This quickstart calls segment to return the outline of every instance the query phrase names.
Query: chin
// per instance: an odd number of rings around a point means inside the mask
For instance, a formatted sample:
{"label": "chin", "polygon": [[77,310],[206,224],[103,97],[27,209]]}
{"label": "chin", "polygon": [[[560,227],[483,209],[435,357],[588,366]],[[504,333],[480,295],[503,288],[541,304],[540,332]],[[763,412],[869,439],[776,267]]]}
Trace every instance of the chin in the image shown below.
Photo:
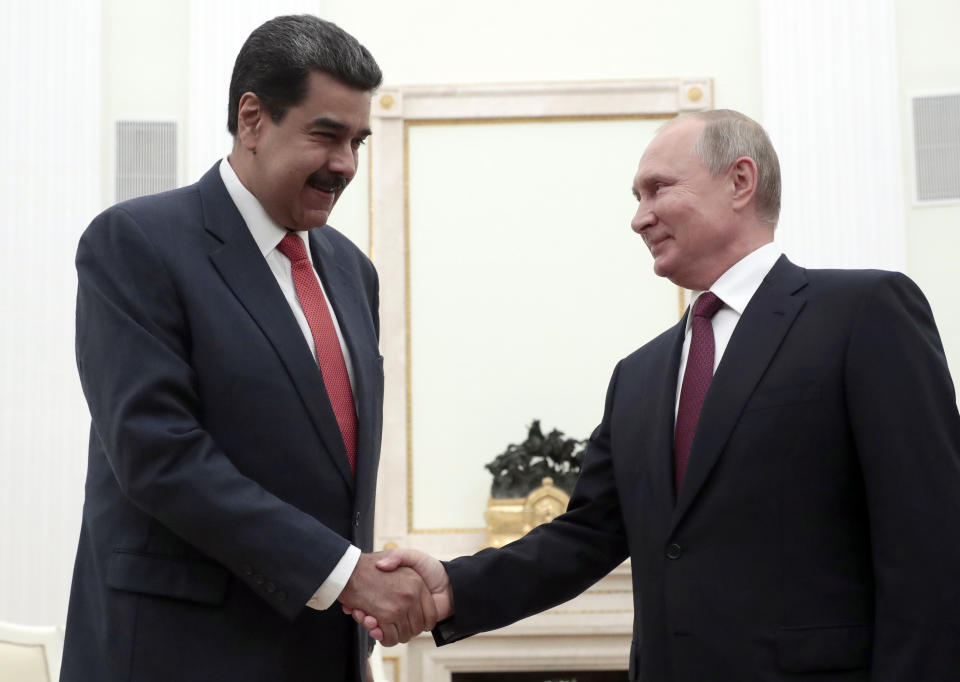
{"label": "chin", "polygon": [[672,280],[672,277],[675,273],[669,262],[664,263],[661,259],[655,259],[653,266],[654,275]]}
{"label": "chin", "polygon": [[303,216],[301,220],[296,221],[294,229],[299,230],[307,230],[323,226],[327,223],[330,215],[329,211],[312,211]]}

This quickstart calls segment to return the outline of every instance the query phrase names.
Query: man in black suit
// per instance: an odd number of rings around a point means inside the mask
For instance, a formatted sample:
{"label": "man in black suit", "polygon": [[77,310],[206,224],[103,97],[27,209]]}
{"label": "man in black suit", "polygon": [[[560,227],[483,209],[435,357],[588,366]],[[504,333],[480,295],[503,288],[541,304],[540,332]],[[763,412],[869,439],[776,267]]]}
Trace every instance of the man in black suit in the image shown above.
{"label": "man in black suit", "polygon": [[232,152],[192,186],[119,204],[94,219],[78,247],[77,355],[80,378],[92,415],[86,497],[69,610],[61,680],[69,681],[362,680],[370,638],[338,608],[329,608],[336,600],[382,613],[387,642],[403,640],[436,622],[435,607],[419,576],[411,570],[394,582],[373,567],[372,528],[382,421],[383,371],[378,346],[378,283],[373,265],[352,243],[326,223],[333,206],[357,170],[359,148],[369,134],[370,93],[381,83],[381,71],[368,51],[339,27],[311,16],[285,16],[267,22],[251,34],[237,58],[230,86],[228,128],[235,138]]}
{"label": "man in black suit", "polygon": [[[663,128],[644,152],[633,186],[640,205],[631,225],[649,247],[656,273],[692,291],[692,314],[620,362],[610,383],[603,420],[592,436],[568,512],[510,545],[444,564],[412,550],[401,550],[379,564],[385,570],[408,564],[419,570],[437,597],[442,619],[433,633],[439,645],[499,627],[556,605],[581,592],[629,556],[632,560],[635,615],[629,679],[647,682],[943,682],[960,679],[960,429],[954,388],[929,306],[915,284],[902,274],[882,271],[807,270],[790,263],[772,243],[780,205],[780,164],[762,127],[735,111],[714,111],[680,117]],[[378,635],[376,618],[353,613]]]}

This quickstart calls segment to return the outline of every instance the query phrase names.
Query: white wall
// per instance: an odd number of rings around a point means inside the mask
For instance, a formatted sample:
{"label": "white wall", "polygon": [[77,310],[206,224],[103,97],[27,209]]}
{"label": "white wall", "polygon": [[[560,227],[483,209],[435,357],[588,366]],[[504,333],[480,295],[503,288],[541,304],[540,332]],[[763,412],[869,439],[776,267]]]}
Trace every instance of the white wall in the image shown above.
{"label": "white wall", "polygon": [[0,4],[0,81],[4,88],[4,102],[0,109],[0,129],[4,134],[0,183],[0,409],[0,620],[53,624],[63,620],[79,525],[88,421],[73,358],[73,324],[76,287],[73,260],[79,233],[99,209],[101,178],[99,167],[101,106],[100,97],[100,0],[60,3],[53,0],[16,0]]}
{"label": "white wall", "polygon": [[955,384],[960,389],[960,306],[957,301],[958,252],[960,248],[960,201],[949,204],[918,206],[914,200],[915,179],[913,175],[909,103],[909,96],[960,92],[960,50],[957,45],[957,28],[960,24],[960,4],[954,0],[897,0],[897,39],[899,51],[899,98],[902,138],[903,177],[907,246],[907,272],[922,288],[931,305],[940,331]]}
{"label": "white wall", "polygon": [[759,13],[757,0],[680,0],[667,3],[648,0],[596,0],[592,3],[550,0],[491,0],[471,3],[440,0],[374,1],[326,0],[327,17],[353,33],[373,52],[383,69],[388,84],[478,83],[599,80],[639,78],[711,76],[715,79],[716,107],[734,107],[756,117],[760,114]]}
{"label": "white wall", "polygon": [[[0,335],[0,584],[0,618],[33,623],[63,622],[81,498],[85,451],[85,413],[72,361],[72,312],[75,283],[72,256],[80,230],[113,195],[113,121],[123,116],[181,121],[181,182],[194,181],[184,141],[207,130],[191,128],[201,95],[225,110],[226,81],[206,90],[195,86],[196,40],[222,33],[219,22],[199,19],[202,0],[63,0],[17,0],[3,3],[0,19],[0,63],[10,102],[0,112],[7,136],[0,203],[3,212],[2,319],[7,320]],[[762,119],[759,0],[690,0],[668,3],[640,0],[581,2],[490,0],[486,2],[317,0],[315,10],[353,32],[374,52],[391,84],[594,80],[645,77],[707,76],[714,78],[715,106],[735,108]],[[960,90],[960,54],[955,45],[954,27],[960,24],[960,8],[954,0],[896,0],[900,114],[902,134],[908,272],[926,291],[940,325],[951,366],[960,374],[960,308],[953,303],[954,255],[960,246],[960,206],[920,208],[911,205],[906,97],[912,91]],[[365,248],[368,228],[365,168],[334,214],[333,220]],[[226,11],[269,17],[278,5],[265,0],[234,0]],[[209,133],[221,145],[223,124],[219,120]],[[520,424],[533,415],[517,415]]]}
{"label": "white wall", "polygon": [[115,202],[115,125],[117,120],[132,119],[175,121],[178,127],[178,176],[184,177],[184,126],[187,109],[187,0],[166,0],[159,2],[120,0],[103,0],[102,25],[103,83],[100,93],[103,104],[101,123],[102,197],[103,206],[108,206]]}

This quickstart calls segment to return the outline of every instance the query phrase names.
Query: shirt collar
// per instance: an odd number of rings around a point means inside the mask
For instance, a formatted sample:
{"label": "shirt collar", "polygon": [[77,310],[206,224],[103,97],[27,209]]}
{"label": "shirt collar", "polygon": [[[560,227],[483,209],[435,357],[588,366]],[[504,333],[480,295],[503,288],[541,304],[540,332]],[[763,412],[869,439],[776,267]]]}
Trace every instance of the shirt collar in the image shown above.
{"label": "shirt collar", "polygon": [[[723,301],[725,305],[734,311],[740,316],[768,273],[782,254],[782,251],[775,242],[771,242],[756,249],[729,268],[709,289]],[[692,307],[703,291],[693,291],[689,302]],[[687,329],[689,329],[692,321],[688,314]]]}
{"label": "shirt collar", "polygon": [[269,215],[257,199],[243,184],[232,167],[228,158],[223,158],[219,165],[220,174],[228,193],[236,206],[263,256],[265,257],[274,250],[283,238],[292,232],[304,240],[308,253],[311,253],[307,231],[290,231],[275,222]]}

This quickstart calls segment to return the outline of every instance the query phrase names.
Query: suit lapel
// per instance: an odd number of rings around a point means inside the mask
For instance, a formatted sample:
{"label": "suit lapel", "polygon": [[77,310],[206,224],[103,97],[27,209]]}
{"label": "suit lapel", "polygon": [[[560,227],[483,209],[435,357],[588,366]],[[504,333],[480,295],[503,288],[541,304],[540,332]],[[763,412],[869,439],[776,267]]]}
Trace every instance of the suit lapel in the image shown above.
{"label": "suit lapel", "polygon": [[653,340],[638,354],[625,362],[640,362],[640,366],[624,365],[618,385],[615,405],[614,451],[618,457],[618,477],[624,476],[642,487],[642,493],[623,499],[620,503],[630,506],[634,513],[648,515],[651,508],[657,509],[660,516],[664,509],[668,520],[675,503],[673,482],[672,451],[674,424],[674,402],[663,397],[675,395],[678,369],[686,320],[685,316],[679,323]]}
{"label": "suit lapel", "polygon": [[368,344],[374,336],[365,313],[370,307],[361,299],[359,285],[351,283],[352,275],[336,257],[335,249],[321,227],[309,232],[315,267],[323,282],[326,293],[335,312],[346,345],[350,352],[355,388],[354,395],[357,408],[358,429],[357,434],[357,474],[358,489],[365,490],[369,479],[376,470],[377,462],[371,460],[377,452],[371,422],[375,407],[372,403],[378,394],[373,388],[377,351]]}
{"label": "suit lapel", "polygon": [[287,370],[292,383],[304,402],[315,428],[348,486],[353,488],[353,481],[340,431],[316,363],[272,273],[224,186],[216,166],[200,180],[199,185],[203,207],[205,228],[221,242],[210,251],[209,257],[221,276],[273,346]]}
{"label": "suit lapel", "polygon": [[670,356],[661,360],[659,369],[662,373],[657,379],[655,385],[659,389],[657,394],[667,398],[656,401],[656,409],[651,431],[653,438],[651,454],[654,458],[653,468],[655,490],[663,493],[670,509],[674,508],[676,501],[676,493],[674,481],[674,466],[673,445],[675,426],[675,403],[680,359],[684,340],[688,311],[672,331],[673,343],[669,346]]}
{"label": "suit lapel", "polygon": [[777,351],[805,301],[794,294],[807,283],[804,271],[781,256],[752,298],[736,327],[706,395],[698,423],[683,484],[679,492],[671,526],[675,528],[689,508],[715,465],[747,402]]}

